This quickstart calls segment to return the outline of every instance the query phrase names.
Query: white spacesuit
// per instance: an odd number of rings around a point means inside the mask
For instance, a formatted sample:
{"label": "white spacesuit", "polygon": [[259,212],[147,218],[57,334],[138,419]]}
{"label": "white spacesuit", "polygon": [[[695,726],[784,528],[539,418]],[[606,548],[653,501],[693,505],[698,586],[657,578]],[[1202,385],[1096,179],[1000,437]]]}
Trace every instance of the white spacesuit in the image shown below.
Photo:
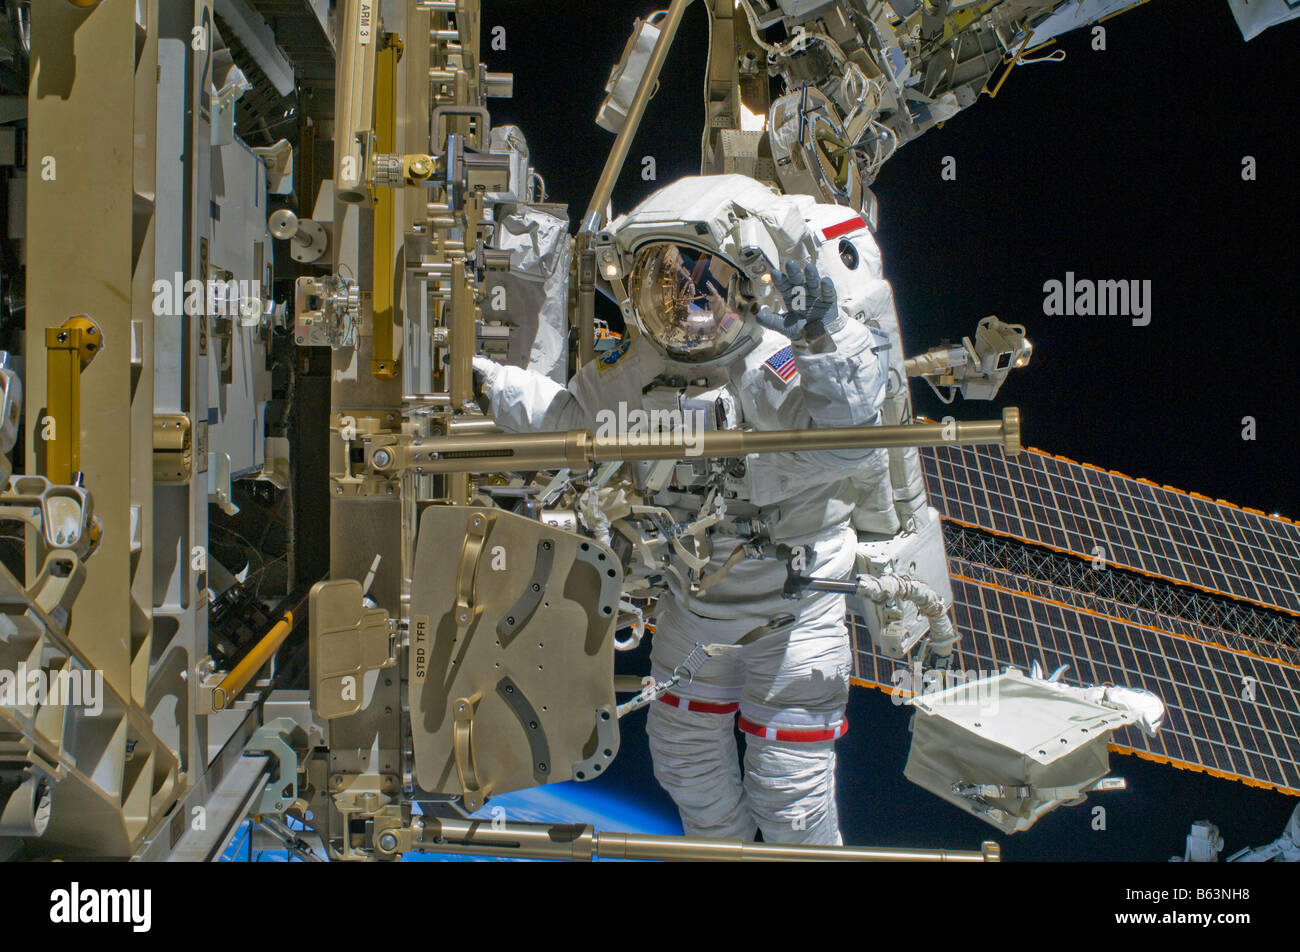
{"label": "white spacesuit", "polygon": [[[638,334],[585,367],[564,388],[539,374],[478,358],[474,364],[495,420],[508,431],[601,430],[612,414],[677,408],[684,425],[769,430],[876,425],[885,392],[886,362],[875,354],[882,344],[865,323],[874,310],[893,306],[888,286],[881,278],[879,253],[862,219],[849,209],[781,195],[746,177],[733,175],[687,178],[660,190],[597,237],[598,261]],[[786,560],[755,557],[754,540],[791,547],[802,574],[841,579],[852,574],[857,540],[849,519],[855,508],[878,509],[885,523],[892,515],[887,456],[881,449],[752,455],[742,461],[683,460],[649,489],[681,525],[712,512],[704,568],[674,558],[665,575],[670,592],[658,601],[652,652],[653,676],[665,681],[697,645],[744,641],[744,646],[711,658],[650,706],[648,727],[656,777],[675,800],[687,834],[752,839],[759,828],[768,842],[838,843],[833,742],[844,733],[851,661],[843,595],[820,593],[785,599]],[[732,728],[748,734],[742,777]]]}

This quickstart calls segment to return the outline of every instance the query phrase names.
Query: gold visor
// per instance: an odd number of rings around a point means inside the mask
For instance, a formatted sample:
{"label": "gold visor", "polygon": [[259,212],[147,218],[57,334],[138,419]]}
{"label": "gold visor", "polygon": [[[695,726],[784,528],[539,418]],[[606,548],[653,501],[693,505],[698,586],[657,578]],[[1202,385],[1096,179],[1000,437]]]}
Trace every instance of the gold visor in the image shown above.
{"label": "gold visor", "polygon": [[742,313],[746,303],[740,293],[743,280],[741,273],[730,263],[718,255],[671,242],[656,242],[637,249],[629,282],[629,296],[642,331],[672,358],[686,362],[704,362],[725,354],[742,335],[745,323]]}

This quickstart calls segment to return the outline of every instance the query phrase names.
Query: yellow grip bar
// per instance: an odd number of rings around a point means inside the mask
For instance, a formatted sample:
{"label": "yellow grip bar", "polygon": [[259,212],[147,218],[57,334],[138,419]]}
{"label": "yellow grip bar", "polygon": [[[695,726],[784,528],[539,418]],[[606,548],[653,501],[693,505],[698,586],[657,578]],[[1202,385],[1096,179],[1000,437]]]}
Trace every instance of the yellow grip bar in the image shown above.
{"label": "yellow grip bar", "polygon": [[276,653],[293,629],[293,612],[286,611],[282,619],[274,625],[213,690],[212,706],[215,711],[224,710],[233,700],[239,696],[253,677]]}

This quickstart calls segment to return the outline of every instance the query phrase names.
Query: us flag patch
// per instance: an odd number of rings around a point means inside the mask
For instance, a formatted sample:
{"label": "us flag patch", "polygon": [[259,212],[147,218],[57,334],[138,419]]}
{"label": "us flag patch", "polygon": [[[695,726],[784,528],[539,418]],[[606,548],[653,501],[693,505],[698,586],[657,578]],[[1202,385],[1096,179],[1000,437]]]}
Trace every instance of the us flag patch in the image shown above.
{"label": "us flag patch", "polygon": [[793,354],[792,347],[787,345],[767,359],[764,363],[765,367],[783,382],[788,382],[798,373]]}

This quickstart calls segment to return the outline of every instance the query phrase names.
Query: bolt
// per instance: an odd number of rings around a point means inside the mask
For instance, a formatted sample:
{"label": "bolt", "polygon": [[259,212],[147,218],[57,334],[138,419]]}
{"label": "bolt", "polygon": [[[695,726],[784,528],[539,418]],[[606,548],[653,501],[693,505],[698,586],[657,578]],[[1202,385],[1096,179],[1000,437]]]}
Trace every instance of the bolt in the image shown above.
{"label": "bolt", "polygon": [[382,469],[389,466],[392,462],[392,454],[386,449],[381,448],[375,451],[372,458],[374,467]]}
{"label": "bolt", "polygon": [[379,845],[380,849],[387,852],[395,850],[398,844],[397,837],[391,832],[384,832],[379,839]]}

